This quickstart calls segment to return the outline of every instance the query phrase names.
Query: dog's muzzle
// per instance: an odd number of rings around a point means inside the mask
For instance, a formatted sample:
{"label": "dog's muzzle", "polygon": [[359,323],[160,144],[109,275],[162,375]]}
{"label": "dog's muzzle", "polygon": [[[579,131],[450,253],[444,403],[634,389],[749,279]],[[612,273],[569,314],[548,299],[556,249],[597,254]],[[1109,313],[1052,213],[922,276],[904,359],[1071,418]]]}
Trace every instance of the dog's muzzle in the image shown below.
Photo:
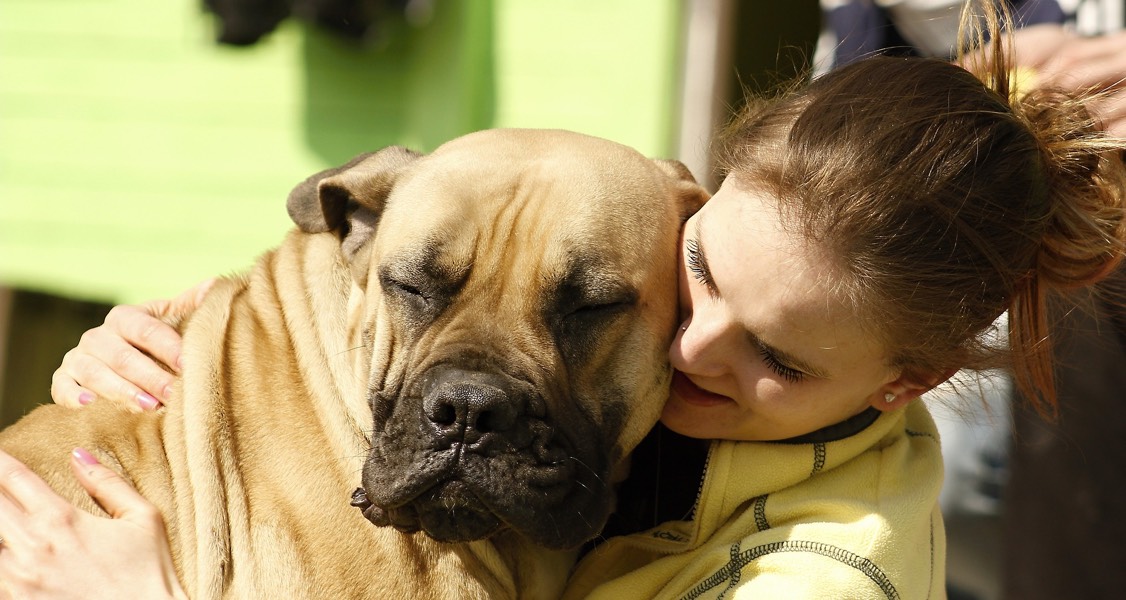
{"label": "dog's muzzle", "polygon": [[498,372],[447,364],[435,366],[395,398],[376,396],[373,414],[387,415],[385,424],[376,420],[371,452],[364,468],[363,487],[353,495],[353,502],[371,522],[409,532],[421,530],[441,541],[464,541],[484,538],[508,526],[546,546],[567,547],[578,545],[597,532],[608,511],[609,493],[605,485],[606,456],[589,432],[582,434],[572,414],[570,427],[562,425],[558,414],[549,415],[543,394],[532,384]]}

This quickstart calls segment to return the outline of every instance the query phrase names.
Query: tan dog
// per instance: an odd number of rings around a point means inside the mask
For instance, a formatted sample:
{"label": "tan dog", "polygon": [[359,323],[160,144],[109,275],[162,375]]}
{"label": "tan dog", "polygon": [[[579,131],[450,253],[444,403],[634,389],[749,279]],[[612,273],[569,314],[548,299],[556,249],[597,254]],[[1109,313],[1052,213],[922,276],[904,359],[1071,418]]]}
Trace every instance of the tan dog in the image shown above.
{"label": "tan dog", "polygon": [[28,464],[68,497],[95,511],[65,467],[70,449],[82,445],[125,474],[164,514],[180,578],[192,598],[547,598],[559,596],[575,547],[599,533],[613,505],[611,484],[628,453],[656,420],[667,393],[669,374],[664,357],[675,324],[677,235],[682,220],[707,198],[678,163],[652,161],[609,141],[558,131],[494,130],[458,138],[425,157],[392,147],[309,178],[289,196],[290,213],[299,227],[278,249],[263,256],[248,276],[221,281],[184,328],[184,372],[177,398],[161,413],[127,414],[102,401],[82,410],[43,406],[0,435],[0,446]]}

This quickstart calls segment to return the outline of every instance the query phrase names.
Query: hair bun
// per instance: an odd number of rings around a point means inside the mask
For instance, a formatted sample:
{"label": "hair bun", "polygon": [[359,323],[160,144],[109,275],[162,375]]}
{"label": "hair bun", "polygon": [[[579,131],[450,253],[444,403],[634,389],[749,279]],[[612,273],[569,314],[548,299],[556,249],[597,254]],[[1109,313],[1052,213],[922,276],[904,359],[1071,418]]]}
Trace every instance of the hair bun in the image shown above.
{"label": "hair bun", "polygon": [[1026,122],[1041,151],[1047,208],[1047,216],[1037,263],[1037,274],[1041,281],[1053,287],[1066,289],[1090,284],[1104,277],[1121,260],[1124,248],[1122,241],[1126,224],[1123,197],[1126,193],[1126,170],[1122,158],[1123,141],[1108,137],[1090,109],[1091,94],[1070,94],[1060,89],[1036,88],[1024,94],[1014,95],[1012,106],[1017,117]]}

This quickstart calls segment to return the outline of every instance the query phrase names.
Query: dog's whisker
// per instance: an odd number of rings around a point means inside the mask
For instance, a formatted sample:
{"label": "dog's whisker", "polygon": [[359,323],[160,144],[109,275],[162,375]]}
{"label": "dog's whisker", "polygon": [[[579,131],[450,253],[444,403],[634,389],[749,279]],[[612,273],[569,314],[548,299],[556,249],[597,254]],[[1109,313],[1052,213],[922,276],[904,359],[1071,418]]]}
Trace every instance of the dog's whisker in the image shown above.
{"label": "dog's whisker", "polygon": [[569,455],[568,458],[573,461],[580,465],[593,475],[598,482],[604,486],[607,485],[603,479],[597,472],[584,462],[578,458],[572,455]]}
{"label": "dog's whisker", "polygon": [[581,509],[575,513],[583,522],[587,527],[593,529],[593,525],[587,518],[583,511]]}
{"label": "dog's whisker", "polygon": [[585,489],[589,492],[592,492],[591,488],[587,486],[587,485],[580,481],[575,481],[575,483]]}
{"label": "dog's whisker", "polygon": [[561,531],[558,523],[555,518],[552,514],[548,513],[550,520],[555,531],[556,537],[561,537]]}
{"label": "dog's whisker", "polygon": [[337,357],[354,351],[360,349],[364,348],[363,344],[345,349],[333,355],[335,357]]}

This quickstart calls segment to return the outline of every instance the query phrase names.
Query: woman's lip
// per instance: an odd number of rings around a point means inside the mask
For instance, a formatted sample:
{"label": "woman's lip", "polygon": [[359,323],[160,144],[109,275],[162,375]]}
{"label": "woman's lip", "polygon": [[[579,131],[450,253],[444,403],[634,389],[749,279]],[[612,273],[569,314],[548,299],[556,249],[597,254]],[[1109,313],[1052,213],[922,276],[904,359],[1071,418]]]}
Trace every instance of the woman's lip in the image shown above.
{"label": "woman's lip", "polygon": [[675,395],[686,403],[699,406],[714,406],[732,402],[732,399],[725,396],[704,390],[692,382],[686,375],[679,371],[674,371],[672,383],[672,390]]}

